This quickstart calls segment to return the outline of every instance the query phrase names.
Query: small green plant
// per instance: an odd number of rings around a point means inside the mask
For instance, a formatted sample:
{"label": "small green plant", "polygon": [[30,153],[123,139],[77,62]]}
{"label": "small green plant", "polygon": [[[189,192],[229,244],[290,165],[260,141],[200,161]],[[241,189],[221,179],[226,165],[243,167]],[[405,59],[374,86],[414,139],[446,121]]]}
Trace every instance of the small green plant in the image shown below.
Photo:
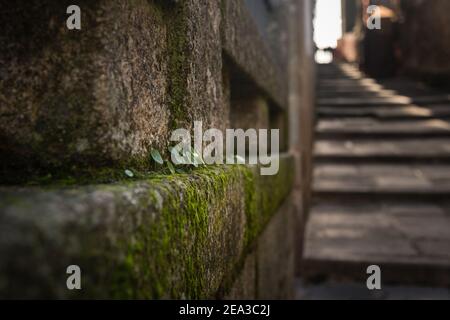
{"label": "small green plant", "polygon": [[162,165],[164,162],[160,153],[157,149],[152,149],[151,152],[151,156],[154,161],[159,164]]}
{"label": "small green plant", "polygon": [[[201,165],[206,165],[203,159],[194,149],[190,148],[188,150],[184,150],[182,154],[173,147],[169,147],[168,150],[171,158],[167,160],[162,157],[160,152],[156,149],[151,149],[150,155],[152,159],[155,164],[161,166],[167,164],[164,170],[168,170],[171,174],[185,174],[193,166],[197,168]],[[174,164],[171,159],[174,159]]]}
{"label": "small green plant", "polygon": [[[178,150],[172,146],[168,148],[170,159],[164,159],[160,152],[156,149],[152,149],[150,153],[151,158],[158,168],[158,166],[163,166],[165,163],[165,168],[159,168],[167,171],[167,173],[174,174],[185,174],[189,172],[193,167],[198,168],[198,167],[206,164],[202,156],[197,153],[193,148],[189,146],[188,149]],[[227,163],[245,164],[245,159],[239,155],[235,155],[231,157],[227,157]],[[174,160],[172,163],[172,159]]]}
{"label": "small green plant", "polygon": [[169,170],[171,173],[171,174],[175,174],[176,172],[176,170],[173,164],[171,164],[173,163],[169,161],[165,162],[167,163],[167,166]]}

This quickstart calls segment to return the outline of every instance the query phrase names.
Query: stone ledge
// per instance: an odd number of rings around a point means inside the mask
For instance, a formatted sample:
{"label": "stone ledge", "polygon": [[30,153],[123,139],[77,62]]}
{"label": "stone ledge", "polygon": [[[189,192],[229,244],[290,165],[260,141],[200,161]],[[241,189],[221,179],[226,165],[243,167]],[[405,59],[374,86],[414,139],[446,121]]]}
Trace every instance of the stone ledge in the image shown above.
{"label": "stone ledge", "polygon": [[[104,185],[81,187],[59,190],[43,190],[31,188],[17,190],[7,189],[0,194],[0,282],[0,297],[45,298],[213,298],[222,286],[224,281],[243,260],[268,222],[289,193],[292,185],[293,162],[289,155],[280,158],[280,170],[277,176],[260,176],[257,167],[231,166],[204,168],[187,175],[163,176],[126,184]],[[82,271],[82,291],[66,290],[66,267],[72,264],[79,265]]]}

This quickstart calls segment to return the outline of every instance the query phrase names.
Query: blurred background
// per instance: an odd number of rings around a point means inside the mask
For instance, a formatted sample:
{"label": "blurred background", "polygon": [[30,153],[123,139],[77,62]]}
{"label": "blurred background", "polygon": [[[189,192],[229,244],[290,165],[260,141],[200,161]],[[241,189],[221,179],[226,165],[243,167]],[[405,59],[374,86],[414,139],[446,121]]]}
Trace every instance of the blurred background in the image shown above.
{"label": "blurred background", "polygon": [[[397,0],[374,1],[364,0],[318,0],[315,7],[314,24],[314,41],[317,48],[315,56],[318,74],[314,157],[313,203],[308,221],[298,296],[303,299],[449,299],[450,273],[450,92],[450,19],[446,13],[450,10],[450,2],[441,0],[431,1]],[[366,281],[371,274],[364,273],[369,265],[379,266],[381,273],[382,290],[367,290]],[[379,17],[380,29],[369,29],[367,22],[376,17],[367,9],[372,5],[378,6],[375,14]]]}

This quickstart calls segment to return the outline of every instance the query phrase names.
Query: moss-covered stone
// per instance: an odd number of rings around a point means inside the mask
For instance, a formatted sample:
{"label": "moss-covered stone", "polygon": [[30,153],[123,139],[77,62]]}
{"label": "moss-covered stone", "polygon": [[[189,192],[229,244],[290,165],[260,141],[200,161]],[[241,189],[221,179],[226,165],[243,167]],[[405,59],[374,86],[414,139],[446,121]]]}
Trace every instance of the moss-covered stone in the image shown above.
{"label": "moss-covered stone", "polygon": [[[240,265],[267,223],[290,191],[292,184],[292,158],[282,157],[278,176],[261,177],[257,167],[235,166],[219,166],[201,168],[190,173],[170,176],[153,175],[147,179],[124,183],[79,187],[62,190],[42,190],[34,188],[19,189],[3,188],[0,194],[0,251],[2,255],[0,262],[0,297],[25,297],[99,298],[213,298]],[[74,292],[67,290],[65,286],[65,269],[70,263],[81,266],[83,290]]]}

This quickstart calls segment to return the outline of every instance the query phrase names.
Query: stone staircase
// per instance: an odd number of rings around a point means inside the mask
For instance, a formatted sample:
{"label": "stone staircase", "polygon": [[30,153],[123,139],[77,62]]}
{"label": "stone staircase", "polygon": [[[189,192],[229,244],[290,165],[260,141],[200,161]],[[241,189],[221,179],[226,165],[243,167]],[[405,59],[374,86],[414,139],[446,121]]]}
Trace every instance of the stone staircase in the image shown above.
{"label": "stone staircase", "polygon": [[313,282],[328,280],[365,282],[367,278],[366,268],[373,264],[381,266],[383,284],[433,286],[450,287],[450,120],[450,96],[405,79],[399,79],[380,82],[365,78],[354,66],[333,64],[319,67],[317,115],[314,181],[314,204],[307,227],[304,257],[302,266],[304,278]]}

